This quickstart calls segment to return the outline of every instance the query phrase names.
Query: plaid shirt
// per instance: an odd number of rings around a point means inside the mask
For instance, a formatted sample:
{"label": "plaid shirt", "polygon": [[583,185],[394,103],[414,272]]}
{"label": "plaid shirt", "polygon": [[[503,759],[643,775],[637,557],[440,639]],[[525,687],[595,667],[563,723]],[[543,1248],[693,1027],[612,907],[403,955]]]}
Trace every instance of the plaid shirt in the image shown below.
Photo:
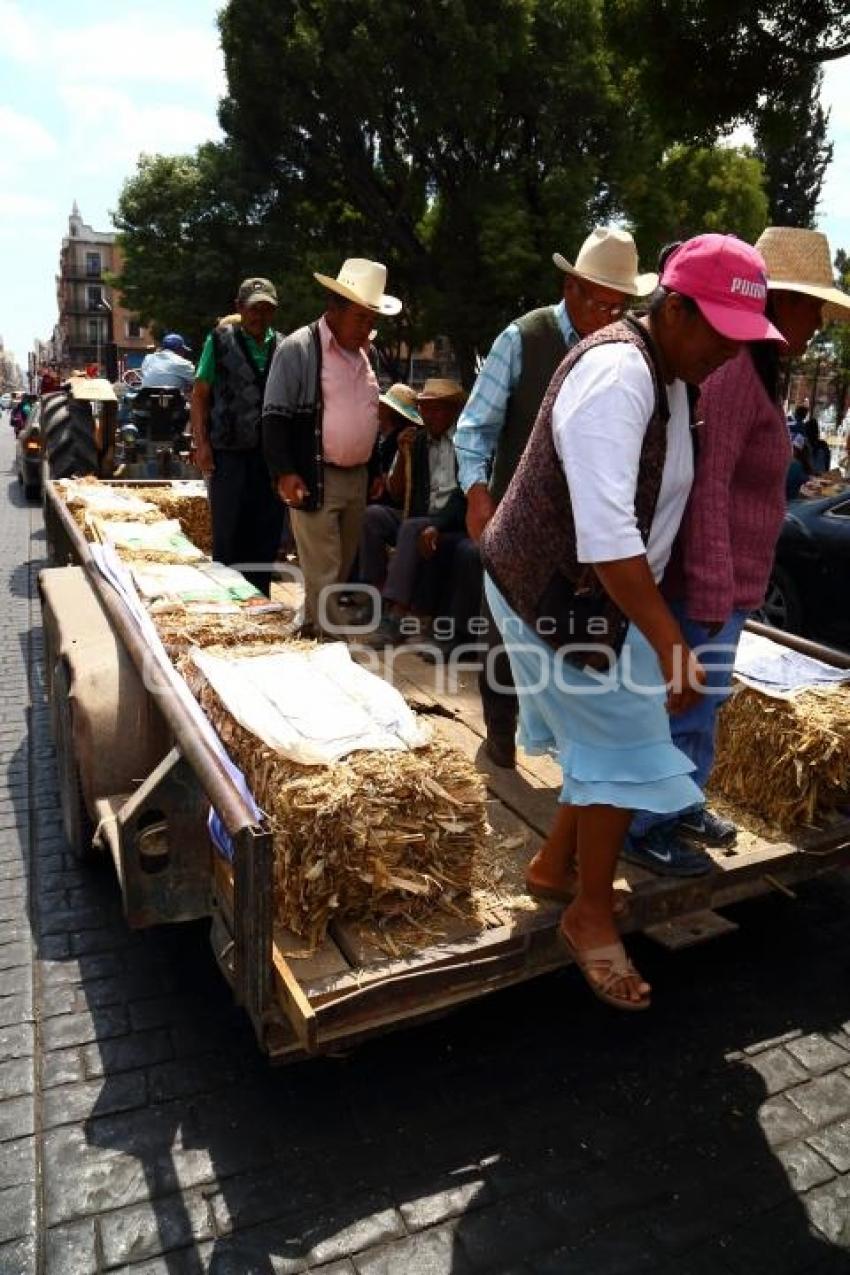
{"label": "plaid shirt", "polygon": [[[491,463],[505,419],[509,399],[519,381],[522,369],[522,338],[516,323],[511,323],[495,340],[457,424],[455,436],[455,445],[458,461],[458,481],[465,494],[473,484],[488,482]],[[569,349],[579,338],[572,325],[563,300],[551,308]]]}

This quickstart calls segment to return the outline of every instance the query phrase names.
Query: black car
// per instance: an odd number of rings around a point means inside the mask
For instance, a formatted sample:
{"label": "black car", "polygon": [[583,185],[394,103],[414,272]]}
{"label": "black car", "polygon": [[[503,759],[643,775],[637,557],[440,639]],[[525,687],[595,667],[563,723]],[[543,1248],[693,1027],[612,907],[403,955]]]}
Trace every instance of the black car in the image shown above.
{"label": "black car", "polygon": [[850,490],[842,494],[819,499],[801,499],[790,502],[779,539],[765,603],[759,614],[766,622],[786,630],[828,642],[847,644],[850,640]]}
{"label": "black car", "polygon": [[18,481],[22,484],[25,496],[32,500],[38,499],[41,491],[41,476],[43,449],[43,440],[40,425],[40,406],[35,405],[26,423],[17,435],[15,465]]}

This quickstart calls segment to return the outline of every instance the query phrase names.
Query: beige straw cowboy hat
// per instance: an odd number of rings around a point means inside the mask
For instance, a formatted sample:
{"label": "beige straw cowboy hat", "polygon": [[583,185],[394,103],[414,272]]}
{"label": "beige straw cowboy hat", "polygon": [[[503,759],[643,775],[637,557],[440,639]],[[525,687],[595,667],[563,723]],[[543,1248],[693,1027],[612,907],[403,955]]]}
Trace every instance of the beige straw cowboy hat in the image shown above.
{"label": "beige straw cowboy hat", "polygon": [[553,261],[561,270],[571,275],[630,296],[641,297],[649,295],[657,287],[658,277],[655,273],[638,274],[638,256],[634,240],[629,232],[615,227],[598,227],[591,232],[582,245],[574,265],[570,264],[560,253],[553,253]]}
{"label": "beige straw cowboy hat", "polygon": [[773,290],[794,291],[820,299],[826,303],[823,310],[823,322],[850,320],[850,296],[836,288],[829,244],[826,235],[819,231],[788,227],[767,227],[754,246],[764,258],[767,267],[769,288]]}
{"label": "beige straw cowboy hat", "polygon": [[416,391],[410,386],[404,383],[397,383],[392,385],[383,393],[379,397],[379,401],[414,424],[419,425],[423,424],[421,416],[416,407],[417,397]]}
{"label": "beige straw cowboy hat", "polygon": [[430,400],[456,400],[465,401],[466,394],[461,384],[456,380],[445,378],[428,378],[418,396],[418,402]]}
{"label": "beige straw cowboy hat", "polygon": [[351,258],[344,262],[336,279],[314,271],[314,278],[325,288],[379,314],[390,316],[398,314],[402,308],[401,300],[384,293],[387,275],[386,265],[365,259]]}

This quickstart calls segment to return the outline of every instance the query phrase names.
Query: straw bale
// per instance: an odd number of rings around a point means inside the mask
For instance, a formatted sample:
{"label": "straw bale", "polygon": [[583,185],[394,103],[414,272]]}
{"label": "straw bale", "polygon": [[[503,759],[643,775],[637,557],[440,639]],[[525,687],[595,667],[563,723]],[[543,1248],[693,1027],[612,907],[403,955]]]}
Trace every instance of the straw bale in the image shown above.
{"label": "straw bale", "polygon": [[263,645],[280,643],[290,637],[296,614],[288,608],[277,612],[254,614],[248,609],[235,614],[195,613],[184,611],[153,612],[151,616],[168,655],[174,662],[192,646],[204,648],[219,646],[226,648],[257,644]]}
{"label": "straw bale", "polygon": [[162,517],[179,520],[184,535],[208,557],[212,557],[212,527],[209,501],[202,495],[186,495],[171,487],[160,487],[153,486],[133,488],[133,494],[156,505]]}
{"label": "straw bale", "polygon": [[746,686],[739,686],[718,714],[717,752],[710,788],[731,803],[788,832],[803,824],[817,824],[818,818],[850,799],[850,686],[805,691],[789,700],[774,699]]}
{"label": "straw bale", "polygon": [[180,669],[266,813],[273,831],[276,914],[279,922],[299,935],[312,947],[321,941],[332,918],[368,919],[380,929],[401,918],[419,925],[442,907],[451,908],[471,892],[474,859],[483,844],[487,827],[483,782],[471,763],[452,747],[436,742],[414,752],[357,752],[332,766],[303,767],[280,756],[236,723],[202,675],[187,658]]}

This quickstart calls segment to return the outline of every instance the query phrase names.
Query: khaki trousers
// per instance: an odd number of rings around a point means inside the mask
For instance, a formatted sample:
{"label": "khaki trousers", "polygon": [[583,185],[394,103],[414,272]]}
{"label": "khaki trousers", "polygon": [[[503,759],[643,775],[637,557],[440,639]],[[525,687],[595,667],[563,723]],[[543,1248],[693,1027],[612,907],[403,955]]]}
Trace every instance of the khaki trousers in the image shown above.
{"label": "khaki trousers", "polygon": [[299,564],[304,576],[306,618],[309,624],[320,626],[322,618],[335,625],[344,625],[345,621],[333,594],[326,598],[322,615],[319,604],[323,588],[347,581],[357,552],[367,493],[367,465],[362,465],[346,469],[326,464],[324,471],[324,500],[322,509],[312,512],[291,509],[291,523],[297,549]]}

